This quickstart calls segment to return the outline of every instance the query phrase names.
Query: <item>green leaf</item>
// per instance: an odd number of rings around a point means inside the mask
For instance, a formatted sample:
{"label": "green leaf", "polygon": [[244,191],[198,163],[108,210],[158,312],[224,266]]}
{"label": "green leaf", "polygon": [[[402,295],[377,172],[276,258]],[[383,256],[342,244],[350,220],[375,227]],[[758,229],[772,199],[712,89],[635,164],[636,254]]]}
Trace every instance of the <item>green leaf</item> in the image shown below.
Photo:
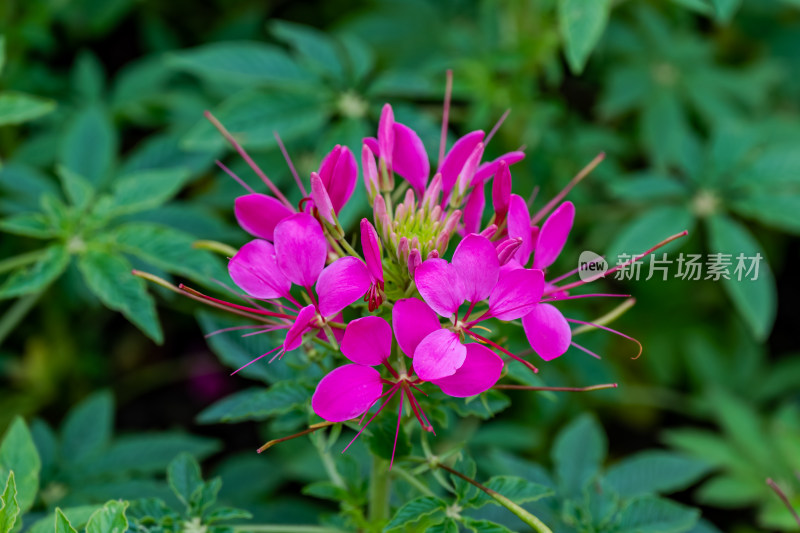
{"label": "green leaf", "polygon": [[348,501],[350,499],[348,491],[345,489],[336,485],[329,481],[320,481],[318,482],[312,483],[303,487],[302,492],[303,494],[317,498],[340,502]]}
{"label": "green leaf", "polygon": [[[548,487],[532,482],[520,477],[508,475],[501,475],[490,478],[484,485],[512,501],[518,504],[535,501],[553,494],[553,491]],[[490,503],[500,504],[498,502],[485,493],[481,491],[478,496],[470,504],[477,507]]]}
{"label": "green leaf", "polygon": [[580,497],[584,488],[597,474],[601,464],[605,457],[607,445],[605,436],[601,428],[595,419],[587,414],[578,418],[572,422],[558,434],[551,453],[559,483],[565,495],[574,498]]}
{"label": "green leaf", "polygon": [[61,182],[63,190],[71,204],[81,210],[85,208],[91,200],[94,194],[94,189],[91,183],[82,176],[61,165],[57,166],[57,173]]}
{"label": "green leaf", "polygon": [[695,493],[695,498],[699,503],[718,507],[735,508],[744,508],[761,501],[767,493],[762,479],[757,482],[752,478],[744,478],[738,475],[718,475],[704,483]]}
{"label": "green leaf", "polygon": [[165,203],[178,193],[190,176],[189,170],[182,168],[147,170],[116,178],[112,188],[113,197],[111,211],[115,215],[128,214],[155,208]]}
{"label": "green leaf", "polygon": [[[723,214],[709,218],[709,245],[713,252],[729,254],[731,262],[730,279],[720,279],[740,314],[757,338],[763,340],[771,331],[777,309],[777,292],[773,275],[767,261],[765,252],[744,226]],[[744,275],[740,281],[735,271],[741,258],[746,260],[746,268],[750,263],[749,258],[760,258],[756,263],[758,267],[758,278],[754,280],[754,271],[749,277]]]}
{"label": "green leaf", "polygon": [[193,492],[190,502],[191,512],[193,516],[202,516],[206,509],[212,506],[216,503],[219,492],[221,488],[221,479],[218,477],[206,482],[202,483],[200,487]]}
{"label": "green leaf", "polygon": [[58,161],[69,170],[87,179],[92,185],[97,186],[107,177],[114,163],[117,151],[117,140],[115,131],[108,115],[101,106],[93,105],[85,108],[77,113],[69,123],[60,143],[58,157]]}
{"label": "green leaf", "polygon": [[137,472],[154,474],[163,472],[172,460],[181,452],[186,452],[201,460],[220,449],[217,441],[213,439],[176,432],[164,432],[162,433],[138,434],[117,438],[102,456],[96,458],[89,467],[92,472]]}
{"label": "green leaf", "polygon": [[212,524],[223,521],[242,520],[252,519],[252,514],[245,510],[228,507],[220,507],[209,513],[204,519],[204,523],[208,524]]}
{"label": "green leaf", "polygon": [[728,22],[732,20],[733,16],[740,6],[742,0],[711,0],[716,12],[716,18],[723,22]]}
{"label": "green leaf", "polygon": [[20,511],[20,507],[17,500],[17,491],[14,476],[14,472],[10,471],[8,475],[4,491],[0,497],[1,500],[0,505],[0,533],[8,533],[13,529]]}
{"label": "green leaf", "polygon": [[0,126],[17,124],[38,118],[52,111],[55,107],[55,102],[51,100],[14,92],[4,92],[0,94]]}
{"label": "green leaf", "polygon": [[104,305],[114,310],[119,311],[153,340],[158,343],[162,343],[163,335],[156,314],[154,301],[147,292],[144,282],[131,274],[132,266],[122,257],[97,250],[89,249],[79,257],[78,266],[88,286]]}
{"label": "green leaf", "polygon": [[96,459],[97,455],[109,445],[113,433],[114,411],[114,401],[110,391],[105,390],[93,394],[71,409],[67,415],[61,427],[61,453],[63,458],[74,464]]}
{"label": "green leaf", "polygon": [[313,70],[329,75],[338,80],[344,76],[344,68],[341,57],[337,53],[337,43],[326,33],[312,27],[281,20],[274,20],[269,23],[269,27],[273,35],[278,39],[287,43],[299,53],[299,58]]}
{"label": "green leaf", "polygon": [[682,103],[675,92],[661,89],[650,95],[640,117],[640,136],[655,164],[663,167],[665,164],[681,161],[686,154],[686,145],[694,142],[693,135]]}
{"label": "green leaf", "polygon": [[445,502],[438,498],[432,497],[421,497],[408,502],[397,511],[383,531],[390,531],[394,529],[400,528],[416,522],[438,511],[443,511],[447,508]]}
{"label": "green leaf", "polygon": [[486,520],[478,520],[467,517],[463,517],[463,522],[465,526],[475,533],[513,533],[511,530],[502,525]]}
{"label": "green leaf", "polygon": [[14,470],[14,478],[17,493],[16,497],[21,513],[25,513],[32,506],[38,491],[41,462],[31,435],[25,423],[21,417],[15,417],[0,444],[0,479],[8,479],[10,472]]}
{"label": "green leaf", "polygon": [[698,510],[679,505],[665,499],[649,497],[633,501],[621,511],[619,517],[619,533],[682,533],[692,528],[699,518],[700,514]]}
{"label": "green leaf", "polygon": [[66,515],[62,512],[60,508],[56,508],[55,515],[55,533],[78,533],[76,529],[72,526]]}
{"label": "green leaf", "polygon": [[[81,528],[86,525],[89,519],[100,507],[96,505],[82,506],[62,509],[57,509],[58,512],[62,513],[75,528]],[[53,533],[54,529],[54,522],[57,520],[56,513],[50,513],[44,518],[37,520],[28,531],[28,533]]]}
{"label": "green leaf", "polygon": [[426,528],[426,533],[458,533],[459,529],[458,524],[453,518],[448,518],[442,522],[438,524],[432,525]]}
{"label": "green leaf", "polygon": [[606,26],[611,8],[611,0],[560,0],[558,4],[559,28],[564,42],[566,58],[573,73],[578,74],[582,71],[593,49],[601,37]]}
{"label": "green leaf", "polygon": [[70,256],[65,247],[59,243],[46,248],[41,258],[31,266],[20,269],[7,278],[0,288],[0,299],[15,297],[42,291],[65,271],[70,261]]}
{"label": "green leaf", "polygon": [[[619,233],[617,237],[608,249],[607,259],[610,267],[642,253],[668,237],[684,230],[692,231],[695,224],[695,217],[683,206],[663,206],[650,209],[637,218],[628,223]],[[657,254],[663,254],[681,245],[681,239],[658,250]],[[649,274],[648,265],[644,260],[641,268],[641,275],[643,280]],[[628,258],[620,258],[620,254],[628,254]],[[655,272],[653,276],[659,276],[659,272]]]}
{"label": "green leaf", "polygon": [[111,241],[120,251],[134,255],[168,272],[189,277],[201,283],[206,283],[211,279],[226,279],[226,272],[215,255],[207,251],[194,249],[193,245],[196,239],[191,235],[159,224],[143,223],[129,223],[121,226],[109,235]]}
{"label": "green leaf", "polygon": [[192,73],[211,81],[248,85],[257,84],[287,86],[303,86],[316,80],[315,76],[294,62],[287,53],[278,47],[258,42],[240,41],[227,41],[205,45],[189,50],[172,54],[166,60],[175,68]]}
{"label": "green leaf", "polygon": [[44,239],[54,237],[57,233],[50,224],[50,222],[44,215],[37,213],[23,213],[0,220],[0,231],[30,237]]}
{"label": "green leaf", "polygon": [[128,521],[125,515],[125,511],[129,505],[128,502],[118,501],[108,501],[102,508],[97,510],[89,519],[86,529],[86,533],[126,533],[128,526]]}
{"label": "green leaf", "polygon": [[731,207],[740,215],[758,220],[764,224],[780,230],[791,232],[796,234],[800,233],[800,194],[774,193],[772,194],[752,194],[740,200],[734,201]]}
{"label": "green leaf", "polygon": [[767,433],[765,425],[752,405],[721,389],[715,389],[709,395],[708,402],[716,419],[724,431],[728,441],[746,455],[746,464],[753,466],[756,471],[766,471],[774,464],[775,454],[773,443]]}
{"label": "green leaf", "polygon": [[[263,149],[278,147],[273,132],[278,132],[285,143],[317,133],[327,122],[332,112],[332,104],[323,93],[302,93],[247,90],[238,93],[222,103],[213,113],[216,117],[236,139],[242,145],[248,148]],[[226,145],[225,139],[206,119],[202,119],[186,135],[182,140],[182,146],[189,150],[211,150],[220,148]]]}
{"label": "green leaf", "polygon": [[609,469],[604,476],[604,482],[616,491],[622,498],[626,498],[651,493],[669,493],[685,489],[695,482],[709,471],[708,463],[678,454],[661,451],[646,451],[625,459]]}
{"label": "green leaf", "polygon": [[731,444],[727,442],[718,434],[709,431],[692,429],[674,430],[666,432],[664,440],[667,444],[714,466],[722,466],[730,468],[735,468],[742,463],[740,456]]}
{"label": "green leaf", "polygon": [[464,399],[454,399],[448,402],[460,416],[476,416],[482,419],[489,419],[509,406],[511,402],[507,395],[495,390],[490,390],[478,396]]}
{"label": "green leaf", "polygon": [[198,489],[202,489],[204,484],[201,473],[200,466],[196,460],[189,453],[180,453],[169,465],[167,471],[167,479],[170,486],[177,497],[188,507],[192,500],[192,496]]}
{"label": "green leaf", "polygon": [[394,458],[401,458],[411,454],[411,443],[409,435],[401,425],[398,432],[397,419],[390,416],[381,418],[372,422],[369,427],[371,434],[367,439],[367,443],[369,448],[372,453],[387,460],[392,458],[393,450],[396,436],[397,445],[394,451]]}
{"label": "green leaf", "polygon": [[283,381],[266,388],[253,388],[235,393],[221,400],[207,408],[198,415],[197,421],[204,424],[215,423],[233,423],[248,420],[264,420],[270,417],[288,412],[305,404],[310,399],[310,392],[307,387],[299,383],[287,381]]}

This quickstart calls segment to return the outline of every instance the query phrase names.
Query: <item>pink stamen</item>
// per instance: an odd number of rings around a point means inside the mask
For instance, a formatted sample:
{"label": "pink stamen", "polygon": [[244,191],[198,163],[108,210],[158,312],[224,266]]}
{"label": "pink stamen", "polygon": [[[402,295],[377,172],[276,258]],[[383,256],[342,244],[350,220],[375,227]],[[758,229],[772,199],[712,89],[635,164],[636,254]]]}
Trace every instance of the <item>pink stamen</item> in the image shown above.
{"label": "pink stamen", "polygon": [[432,425],[429,421],[425,415],[423,410],[421,406],[410,390],[407,389],[410,404],[415,415],[420,425],[423,430],[428,431],[436,435]]}
{"label": "pink stamen", "polygon": [[[271,350],[252,360],[238,369],[231,373],[231,376],[237,373],[247,367],[259,360],[265,357],[282,348],[282,346],[279,346]],[[275,359],[273,358],[270,362]]]}
{"label": "pink stamen", "polygon": [[550,284],[554,284],[572,276],[580,271],[588,268],[588,266],[596,263],[604,259],[605,256],[602,256],[594,260],[568,272],[554,279],[550,280]]}
{"label": "pink stamen", "polygon": [[311,300],[311,301],[315,308],[318,308],[318,304],[315,296],[310,288],[306,287],[305,288],[305,289]]}
{"label": "pink stamen", "polygon": [[255,192],[250,186],[234,173],[219,160],[215,160],[215,163],[227,174],[232,178],[241,186],[250,193],[254,194]]}
{"label": "pink stamen", "polygon": [[523,364],[535,373],[538,373],[538,369],[533,365],[529,362],[518,356],[512,353],[506,349],[490,340],[475,333],[468,329],[465,330],[465,332],[478,340],[488,344],[501,351],[510,357],[522,363]]}
{"label": "pink stamen", "polygon": [[[677,234],[673,235],[662,241],[645,252],[635,257],[608,270],[602,277],[606,277],[618,270],[642,259],[656,250],[677,239],[688,235],[688,231],[685,230]],[[586,281],[581,280],[559,287],[554,287],[544,292],[545,296],[556,292],[569,290],[571,289],[601,278],[596,278]]]}
{"label": "pink stamen", "polygon": [[359,430],[355,436],[350,442],[342,451],[343,454],[355,441],[366,428],[377,416],[391,400],[398,389],[399,385],[397,385],[391,389],[391,393],[388,397],[382,404],[376,412],[363,427]]}
{"label": "pink stamen", "polygon": [[476,304],[476,302],[471,302],[469,307],[465,315],[464,316],[462,321],[466,321],[468,319]]}
{"label": "pink stamen", "polygon": [[628,294],[617,294],[595,293],[592,294],[574,295],[561,297],[557,297],[546,299],[540,300],[540,303],[568,300],[587,298],[596,297],[620,297],[627,298],[632,296]]}
{"label": "pink stamen", "polygon": [[394,441],[389,470],[392,468],[394,459],[399,432],[403,409],[404,392],[401,388],[400,393],[400,398],[398,414],[397,422],[396,433]]}
{"label": "pink stamen", "polygon": [[533,217],[530,224],[534,225],[551,211],[555,206],[559,204],[572,188],[585,178],[588,174],[602,162],[605,157],[605,153],[601,152],[572,179],[565,187],[538,212]]}
{"label": "pink stamen", "polygon": [[242,294],[223,282],[216,279],[212,279],[211,281],[224,289],[232,295],[246,302],[259,309],[265,310],[266,309],[256,301],[244,294]]}
{"label": "pink stamen", "polygon": [[275,185],[252,159],[246,151],[233,136],[219,121],[210,111],[206,110],[204,113],[205,117],[209,120],[226,139],[240,155],[250,167],[263,181],[274,195],[290,209],[295,209],[292,205]]}
{"label": "pink stamen", "polygon": [[178,288],[197,297],[231,308],[240,310],[259,315],[269,316],[287,319],[295,319],[296,316],[248,307],[235,304],[211,297],[184,285],[180,284]]}
{"label": "pink stamen", "polygon": [[399,375],[391,365],[387,359],[384,359],[382,363],[396,379],[399,379]]}
{"label": "pink stamen", "polygon": [[598,359],[602,358],[597,354],[578,344],[574,342],[569,343],[576,348]]}
{"label": "pink stamen", "polygon": [[636,339],[611,328],[601,325],[593,323],[570,318],[566,318],[567,322],[576,323],[589,326],[598,328],[611,333],[615,334],[633,342],[637,344],[639,348],[638,354],[631,359],[637,359],[642,354],[643,348],[642,344]]}
{"label": "pink stamen", "polygon": [[260,328],[264,326],[258,325],[240,325],[242,326],[237,326],[219,329],[211,332],[204,335],[204,338],[209,338],[216,335],[223,333],[240,330],[247,329]]}
{"label": "pink stamen", "polygon": [[445,155],[447,132],[452,93],[453,73],[451,69],[446,70],[446,85],[443,112],[442,127],[441,131],[440,144],[438,158],[438,168],[440,168]]}
{"label": "pink stamen", "polygon": [[271,326],[258,331],[242,335],[242,338],[249,337],[265,333],[269,333],[275,331],[283,329],[287,329],[291,326],[287,325],[278,325],[276,326]]}
{"label": "pink stamen", "polygon": [[276,130],[272,132],[287,164],[303,197],[309,196],[305,189],[303,185],[287,151],[284,144]]}
{"label": "pink stamen", "polygon": [[509,107],[502,115],[492,129],[486,138],[484,142],[485,147],[489,142],[493,137],[505,120],[510,113],[511,109]]}

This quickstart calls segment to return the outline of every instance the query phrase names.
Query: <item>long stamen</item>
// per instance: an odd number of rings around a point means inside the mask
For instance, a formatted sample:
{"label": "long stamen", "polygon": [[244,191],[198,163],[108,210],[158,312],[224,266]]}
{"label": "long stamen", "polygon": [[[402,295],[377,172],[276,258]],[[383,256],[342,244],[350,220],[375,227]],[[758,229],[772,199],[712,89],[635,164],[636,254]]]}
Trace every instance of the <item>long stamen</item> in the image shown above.
{"label": "long stamen", "polygon": [[592,351],[574,342],[569,343],[574,347],[588,354],[597,359],[602,359],[599,355]]}
{"label": "long stamen", "polygon": [[578,299],[596,297],[616,297],[629,298],[632,296],[629,294],[623,294],[601,293],[591,293],[593,294],[574,295],[561,297],[557,297],[540,300],[540,303]]}
{"label": "long stamen", "polygon": [[388,397],[379,408],[376,412],[363,427],[359,430],[355,436],[350,442],[342,451],[343,454],[353,443],[368,426],[377,416],[391,400],[397,391],[399,386],[399,384],[391,389],[391,393]]}
{"label": "long stamen", "polygon": [[396,379],[399,379],[399,375],[391,365],[387,359],[384,359],[382,363]]}
{"label": "long stamen", "polygon": [[246,151],[233,136],[209,110],[204,112],[205,116],[226,139],[245,161],[250,167],[262,180],[276,197],[288,207],[293,210],[293,206],[288,200],[253,160]]}
{"label": "long stamen", "polygon": [[310,426],[306,429],[294,434],[284,437],[278,439],[274,439],[269,441],[259,448],[257,449],[257,453],[261,453],[266,450],[279,443],[299,437],[330,426],[336,424],[336,422],[327,421],[314,424]]}
{"label": "long stamen", "polygon": [[636,339],[611,328],[599,324],[588,322],[583,321],[575,319],[565,318],[569,322],[576,323],[584,325],[598,328],[620,336],[637,344],[639,348],[638,354],[631,359],[638,359],[641,354],[642,354],[643,348],[642,344]]}
{"label": "long stamen", "polygon": [[446,70],[446,85],[443,112],[442,126],[440,140],[440,144],[438,158],[438,168],[440,168],[445,155],[447,132],[452,93],[453,73],[451,69]]}
{"label": "long stamen", "polygon": [[251,187],[238,176],[234,173],[219,160],[215,160],[215,163],[227,174],[233,179],[241,186],[246,189],[249,193],[254,194],[255,192]]}
{"label": "long stamen", "polygon": [[273,131],[273,134],[279,147],[288,166],[303,197],[309,196],[308,195],[292,161],[286,149],[284,144],[277,131]]}
{"label": "long stamen", "polygon": [[530,223],[534,225],[545,216],[569,193],[571,189],[581,181],[605,159],[605,153],[601,152],[574,177],[564,188],[539,211],[534,215]]}
{"label": "long stamen", "polygon": [[[688,235],[688,231],[685,230],[677,234],[673,235],[662,241],[643,253],[638,255],[623,263],[619,264],[605,272],[604,278],[618,270],[642,259],[656,250],[677,239]],[[545,296],[556,292],[569,290],[600,278],[594,278],[587,281],[580,280],[563,286],[554,287],[544,292]]]}
{"label": "long stamen", "polygon": [[509,108],[503,113],[486,138],[484,142],[484,146],[488,145],[490,141],[498,130],[505,120],[510,113],[511,109]]}
{"label": "long stamen", "polygon": [[462,320],[462,321],[466,321],[470,315],[474,308],[476,304],[476,302],[471,302],[468,309],[465,314]]}
{"label": "long stamen", "polygon": [[[423,430],[431,432],[435,435],[435,432],[431,424],[425,415],[421,406],[411,391],[406,386],[406,389],[411,407],[414,414]],[[414,385],[409,382],[405,382],[405,385]]]}
{"label": "long stamen", "polygon": [[800,517],[793,507],[787,496],[777,483],[774,482],[771,478],[767,478],[766,482],[772,489],[777,495],[792,514],[796,522],[800,525]]}
{"label": "long stamen", "polygon": [[604,256],[601,256],[588,263],[582,265],[577,268],[572,270],[553,279],[548,283],[554,284],[572,276],[577,273],[588,268],[588,266],[592,265],[604,259]]}
{"label": "long stamen", "polygon": [[276,331],[283,329],[287,329],[290,327],[287,325],[276,325],[267,327],[255,332],[244,334],[243,333],[242,338],[268,333]]}
{"label": "long stamen", "polygon": [[494,389],[518,390],[535,391],[571,392],[585,392],[608,389],[619,387],[617,383],[609,383],[582,387],[559,387],[537,386],[516,385],[506,384],[494,385]]}
{"label": "long stamen", "polygon": [[400,425],[403,411],[403,406],[404,392],[401,388],[400,393],[400,398],[398,414],[396,431],[390,463],[389,470],[391,470],[396,450],[397,442],[399,434]]}
{"label": "long stamen", "polygon": [[256,358],[231,373],[231,376],[236,374],[245,368],[265,357],[282,348],[282,346],[278,346]]}
{"label": "long stamen", "polygon": [[481,336],[468,329],[464,331],[471,336],[494,347],[507,355],[523,364],[535,373],[538,373],[538,369],[533,365],[529,362],[518,356],[512,353],[501,346],[488,339]]}
{"label": "long stamen", "polygon": [[204,338],[209,338],[216,335],[223,333],[240,330],[247,329],[260,328],[264,327],[261,325],[241,325],[237,326],[219,329],[211,332],[204,335]]}
{"label": "long stamen", "polygon": [[276,313],[269,311],[252,308],[231,303],[208,296],[182,284],[179,284],[179,289],[189,294],[221,305],[232,309],[236,309],[259,315],[269,316],[287,319],[295,319],[295,316],[281,313]]}

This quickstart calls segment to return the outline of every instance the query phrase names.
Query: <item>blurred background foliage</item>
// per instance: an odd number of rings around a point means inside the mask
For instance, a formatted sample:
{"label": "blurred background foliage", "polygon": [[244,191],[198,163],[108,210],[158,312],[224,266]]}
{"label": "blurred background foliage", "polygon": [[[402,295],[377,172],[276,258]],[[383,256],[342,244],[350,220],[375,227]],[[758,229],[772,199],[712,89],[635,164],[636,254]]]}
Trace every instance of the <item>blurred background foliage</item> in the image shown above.
{"label": "blurred background foliage", "polygon": [[[513,167],[514,192],[548,199],[601,150],[608,158],[571,196],[578,208],[577,226],[556,270],[571,270],[582,249],[608,254],[635,253],[684,228],[691,235],[666,249],[667,253],[759,253],[764,257],[758,282],[687,280],[671,280],[605,281],[611,289],[636,295],[637,303],[614,326],[643,341],[645,354],[631,362],[631,345],[600,332],[586,333],[584,344],[605,357],[599,362],[575,350],[545,366],[540,378],[550,386],[619,382],[620,389],[580,395],[513,393],[490,401],[494,418],[477,423],[478,409],[465,406],[437,446],[465,440],[481,474],[518,474],[555,488],[549,498],[529,505],[565,523],[563,531],[620,531],[605,501],[578,500],[546,480],[560,464],[547,454],[560,427],[589,432],[617,465],[624,458],[648,472],[665,472],[662,460],[633,455],[651,447],[682,474],[661,486],[635,488],[620,482],[619,466],[600,472],[605,452],[599,453],[589,475],[623,500],[643,493],[664,505],[663,493],[703,511],[704,523],[689,513],[663,531],[754,531],[799,529],[765,481],[771,476],[800,508],[800,349],[796,337],[800,217],[800,7],[796,0],[595,0],[270,2],[249,0],[194,2],[143,0],[8,0],[0,4],[0,231],[0,430],[18,413],[27,417],[41,463],[40,492],[32,506],[41,515],[56,506],[98,505],[111,498],[158,498],[178,506],[165,481],[167,464],[181,451],[189,452],[222,479],[221,502],[246,509],[260,521],[301,522],[328,520],[338,506],[358,506],[361,487],[337,496],[306,483],[320,482],[325,445],[315,438],[256,457],[255,444],[306,424],[309,376],[287,364],[253,368],[234,378],[226,375],[270,342],[219,334],[206,345],[201,335],[224,326],[225,318],[197,310],[192,302],[127,275],[132,268],[213,288],[225,275],[221,257],[192,245],[196,240],[219,240],[237,247],[248,238],[232,221],[232,202],[241,190],[213,165],[219,157],[259,191],[260,184],[201,114],[210,108],[284,190],[294,190],[273,133],[278,132],[304,177],[336,143],[360,150],[361,138],[373,132],[382,103],[391,102],[399,120],[417,129],[435,162],[446,68],[455,72],[451,135],[490,128],[507,108],[512,111],[487,150],[491,157],[524,146],[528,157]],[[368,211],[361,186],[340,218],[350,226]],[[335,460],[355,480],[363,447]],[[609,310],[593,302],[572,314],[590,320]],[[262,387],[300,374],[293,387]],[[510,338],[509,344],[523,350],[524,339]],[[131,508],[134,517],[156,512]],[[598,419],[574,418],[591,410]]]}

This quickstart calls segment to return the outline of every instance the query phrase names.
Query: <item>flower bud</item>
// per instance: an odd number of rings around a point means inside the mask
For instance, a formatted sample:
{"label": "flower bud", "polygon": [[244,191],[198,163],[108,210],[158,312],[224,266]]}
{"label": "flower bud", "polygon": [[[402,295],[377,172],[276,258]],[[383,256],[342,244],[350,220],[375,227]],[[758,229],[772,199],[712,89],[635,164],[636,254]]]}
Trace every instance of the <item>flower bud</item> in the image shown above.
{"label": "flower bud", "polygon": [[362,149],[362,164],[364,184],[367,192],[370,203],[372,203],[379,190],[378,172],[377,167],[373,153],[365,143]]}
{"label": "flower bud", "polygon": [[385,202],[382,196],[379,195],[375,197],[373,207],[373,213],[375,225],[382,235],[384,241],[388,241],[388,232],[390,227],[391,221],[387,212]]}
{"label": "flower bud", "polygon": [[488,226],[484,230],[480,232],[480,235],[485,237],[488,239],[492,239],[496,233],[498,228],[496,224],[492,224]]}
{"label": "flower bud", "polygon": [[420,265],[422,261],[420,252],[418,248],[415,248],[410,251],[408,261],[408,271],[411,278],[414,279],[416,268]]}
{"label": "flower bud", "polygon": [[522,245],[522,240],[521,236],[516,238],[510,238],[500,243],[497,247],[498,259],[501,267],[511,260]]}

